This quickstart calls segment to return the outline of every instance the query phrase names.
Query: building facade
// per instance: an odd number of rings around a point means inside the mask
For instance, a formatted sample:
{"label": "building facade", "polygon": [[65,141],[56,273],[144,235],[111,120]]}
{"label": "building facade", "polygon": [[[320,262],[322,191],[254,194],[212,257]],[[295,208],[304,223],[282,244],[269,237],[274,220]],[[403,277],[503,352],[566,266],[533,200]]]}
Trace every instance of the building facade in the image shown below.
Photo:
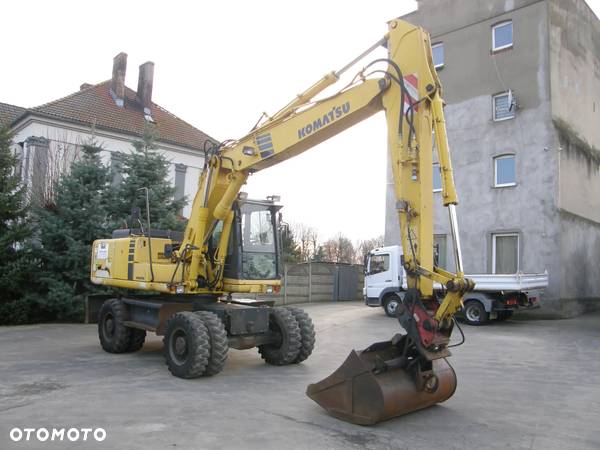
{"label": "building facade", "polygon": [[[401,18],[425,28],[431,35],[434,61],[443,85],[448,135],[460,204],[458,208],[464,264],[467,273],[549,272],[549,285],[542,300],[546,310],[564,315],[576,314],[600,304],[600,22],[584,0],[488,0],[484,2],[465,0],[419,0],[417,10]],[[441,204],[440,194],[434,188],[436,242],[439,246],[440,265],[453,269],[447,214]],[[400,240],[391,179],[388,174],[385,243],[396,245]],[[439,183],[439,167],[434,166],[434,184]]]}
{"label": "building facade", "polygon": [[54,187],[59,177],[78,156],[83,145],[92,142],[104,149],[102,153],[103,161],[112,168],[114,181],[118,183],[120,175],[120,154],[133,151],[132,142],[140,139],[150,126],[155,131],[158,150],[162,152],[170,162],[170,178],[176,190],[176,198],[187,197],[188,203],[181,213],[188,218],[204,161],[205,142],[215,140],[152,101],[154,64],[150,62],[140,65],[138,87],[135,91],[125,86],[127,55],[120,52],[113,60],[113,70],[111,79],[94,85],[83,83],[79,91],[60,99],[32,108],[26,108],[0,103],[0,124],[9,125],[14,134],[14,150],[21,159],[20,172],[32,201],[42,203],[52,198]]}

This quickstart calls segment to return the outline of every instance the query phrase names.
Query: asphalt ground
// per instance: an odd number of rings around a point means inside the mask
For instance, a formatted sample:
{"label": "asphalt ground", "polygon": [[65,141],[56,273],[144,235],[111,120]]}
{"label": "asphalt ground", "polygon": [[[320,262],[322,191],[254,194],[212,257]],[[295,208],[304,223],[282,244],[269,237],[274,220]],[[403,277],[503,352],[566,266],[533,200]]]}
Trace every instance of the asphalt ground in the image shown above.
{"label": "asphalt ground", "polygon": [[[231,351],[224,371],[215,377],[184,380],[171,376],[164,363],[162,340],[151,335],[140,353],[111,355],[100,349],[95,325],[55,324],[0,328],[0,449],[49,448],[134,449],[287,449],[291,448],[444,449],[600,449],[600,313],[565,320],[543,321],[512,320],[481,327],[463,326],[467,342],[454,350],[450,361],[459,376],[456,394],[445,403],[370,427],[356,426],[331,417],[304,395],[306,386],[327,376],[343,362],[352,348],[361,349],[374,342],[385,340],[400,330],[396,321],[385,316],[380,308],[369,308],[358,302],[302,305],[316,323],[317,343],[313,355],[302,364],[282,367],[265,365],[255,350]],[[90,433],[84,442],[82,433],[77,441],[38,441],[34,434],[15,443],[9,436],[13,428],[105,429],[106,439],[97,442]]]}

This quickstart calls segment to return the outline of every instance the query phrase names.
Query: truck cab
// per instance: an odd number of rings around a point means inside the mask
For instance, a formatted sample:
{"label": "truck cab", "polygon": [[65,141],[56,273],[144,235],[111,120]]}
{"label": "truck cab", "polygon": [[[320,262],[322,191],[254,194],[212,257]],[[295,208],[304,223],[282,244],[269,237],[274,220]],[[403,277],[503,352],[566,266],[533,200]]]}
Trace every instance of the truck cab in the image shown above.
{"label": "truck cab", "polygon": [[[490,320],[497,319],[501,320],[509,318],[514,312],[520,309],[530,309],[539,307],[539,300],[544,288],[548,285],[548,272],[536,273],[525,273],[519,272],[515,274],[470,274],[466,276],[475,282],[475,289],[465,294],[463,301],[464,306],[461,315],[467,324],[474,325],[482,325]],[[367,306],[381,306],[388,316],[395,317],[399,304],[403,298],[406,287],[404,269],[401,264],[402,256],[402,248],[396,245],[377,248],[369,252],[365,260],[365,274],[363,296]],[[434,290],[440,293],[442,286],[434,282]]]}
{"label": "truck cab", "polygon": [[383,247],[372,250],[367,256],[365,263],[365,273],[363,293],[365,301],[368,306],[383,306],[388,315],[394,315],[396,310],[402,289],[402,269],[400,265],[401,256],[397,252],[401,249],[393,247]]}

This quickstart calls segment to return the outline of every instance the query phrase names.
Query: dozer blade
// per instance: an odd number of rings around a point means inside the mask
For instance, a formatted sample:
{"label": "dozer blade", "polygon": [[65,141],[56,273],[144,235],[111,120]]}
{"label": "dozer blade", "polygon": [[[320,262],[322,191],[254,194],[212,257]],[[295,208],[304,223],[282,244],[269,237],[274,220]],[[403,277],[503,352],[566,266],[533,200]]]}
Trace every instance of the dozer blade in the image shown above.
{"label": "dozer blade", "polygon": [[[400,363],[405,367],[394,367],[394,363],[402,360],[402,355],[399,351],[398,346],[389,341],[375,344],[360,352],[352,351],[345,361],[333,374],[319,382],[308,386],[307,391],[308,396],[335,417],[355,424],[370,425],[440,403],[451,397],[455,391],[457,383],[455,372],[445,358],[428,361],[424,364],[429,370],[418,369],[419,361],[413,360],[413,364]],[[389,363],[382,367],[385,360]]]}

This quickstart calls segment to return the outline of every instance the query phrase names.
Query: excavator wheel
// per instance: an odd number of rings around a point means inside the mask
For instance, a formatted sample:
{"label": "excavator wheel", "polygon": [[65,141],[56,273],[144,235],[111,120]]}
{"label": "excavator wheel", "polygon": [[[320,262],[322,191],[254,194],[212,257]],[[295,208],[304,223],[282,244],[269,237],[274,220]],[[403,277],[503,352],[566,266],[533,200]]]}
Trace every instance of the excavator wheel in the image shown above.
{"label": "excavator wheel", "polygon": [[272,309],[269,320],[269,330],[276,333],[279,337],[278,342],[259,346],[258,351],[266,363],[279,366],[294,363],[300,352],[302,345],[300,328],[297,321],[291,311],[285,308],[277,307]]}
{"label": "excavator wheel", "polygon": [[130,342],[127,351],[130,352],[134,352],[140,350],[143,346],[146,336],[146,330],[130,328]]}
{"label": "excavator wheel", "polygon": [[175,376],[188,379],[198,377],[203,375],[209,363],[210,353],[210,338],[208,329],[204,322],[202,317],[192,312],[186,311],[173,314],[168,321],[166,327],[165,335],[163,340],[166,363],[170,372]]}
{"label": "excavator wheel", "polygon": [[301,338],[301,346],[297,358],[292,362],[299,363],[307,359],[312,353],[315,343],[315,334],[314,325],[309,315],[302,309],[294,307],[287,307],[288,310],[291,311],[299,326]]}
{"label": "excavator wheel", "polygon": [[106,352],[113,353],[122,353],[134,351],[131,347],[131,338],[133,329],[127,327],[124,323],[126,319],[127,313],[125,304],[120,299],[109,299],[104,302],[99,312],[98,331],[100,342],[102,347]]}
{"label": "excavator wheel", "polygon": [[228,348],[228,342],[227,333],[224,325],[220,318],[215,314],[208,311],[199,311],[194,313],[201,318],[207,329],[210,340],[210,354],[205,372],[202,374],[205,376],[210,376],[215,375],[222,371],[227,360]]}

